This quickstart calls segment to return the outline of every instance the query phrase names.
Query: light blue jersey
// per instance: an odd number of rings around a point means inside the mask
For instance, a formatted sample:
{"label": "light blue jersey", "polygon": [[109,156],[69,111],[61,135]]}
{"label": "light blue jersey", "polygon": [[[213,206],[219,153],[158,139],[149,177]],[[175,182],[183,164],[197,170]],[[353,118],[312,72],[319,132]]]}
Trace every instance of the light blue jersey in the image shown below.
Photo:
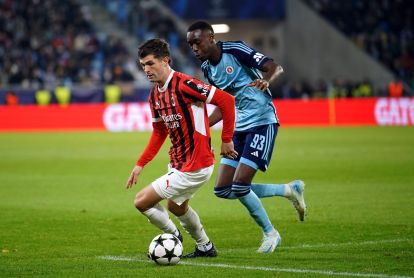
{"label": "light blue jersey", "polygon": [[246,86],[255,80],[263,77],[260,69],[264,63],[270,59],[270,58],[249,47],[244,42],[238,41],[233,42],[218,42],[217,44],[221,51],[220,61],[214,65],[209,60],[204,61],[201,67],[206,78],[211,84],[235,96],[236,108],[237,115],[235,131],[244,131],[257,126],[279,123],[276,113],[276,110],[273,104],[270,90],[268,89],[264,92],[254,87]]}

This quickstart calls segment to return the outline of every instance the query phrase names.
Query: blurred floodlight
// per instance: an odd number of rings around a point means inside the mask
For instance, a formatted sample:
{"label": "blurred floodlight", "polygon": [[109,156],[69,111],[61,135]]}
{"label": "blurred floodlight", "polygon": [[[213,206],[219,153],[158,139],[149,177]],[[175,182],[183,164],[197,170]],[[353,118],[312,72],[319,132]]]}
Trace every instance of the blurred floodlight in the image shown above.
{"label": "blurred floodlight", "polygon": [[213,24],[212,26],[215,33],[227,33],[231,30],[230,29],[229,25],[225,24]]}

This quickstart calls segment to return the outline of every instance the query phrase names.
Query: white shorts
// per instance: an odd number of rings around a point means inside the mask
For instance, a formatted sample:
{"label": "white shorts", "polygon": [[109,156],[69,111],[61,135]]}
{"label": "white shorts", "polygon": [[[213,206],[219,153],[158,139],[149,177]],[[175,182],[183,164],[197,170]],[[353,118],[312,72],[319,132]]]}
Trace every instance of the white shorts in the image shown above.
{"label": "white shorts", "polygon": [[191,172],[182,172],[173,168],[169,167],[168,173],[159,178],[152,182],[152,186],[157,193],[161,198],[170,200],[180,206],[184,202],[189,199],[192,198],[196,191],[205,183],[209,180],[213,172],[214,165],[204,168]]}

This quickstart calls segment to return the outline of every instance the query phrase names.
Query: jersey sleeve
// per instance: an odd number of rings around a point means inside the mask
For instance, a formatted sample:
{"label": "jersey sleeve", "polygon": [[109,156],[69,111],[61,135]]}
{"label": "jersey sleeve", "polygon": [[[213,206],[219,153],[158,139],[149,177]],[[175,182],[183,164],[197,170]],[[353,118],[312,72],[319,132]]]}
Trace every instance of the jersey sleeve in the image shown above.
{"label": "jersey sleeve", "polygon": [[154,90],[152,90],[148,98],[149,102],[150,109],[151,113],[151,118],[153,123],[157,122],[161,122],[162,120],[162,119],[158,113],[154,110],[155,105],[155,101],[156,101],[154,97]]}
{"label": "jersey sleeve", "polygon": [[211,98],[211,103],[219,107],[222,115],[223,123],[222,136],[222,141],[226,143],[231,142],[233,136],[235,125],[235,100],[233,96],[217,88]]}
{"label": "jersey sleeve", "polygon": [[190,98],[198,100],[203,102],[210,103],[212,98],[214,95],[216,88],[216,87],[204,83],[196,79],[192,78],[191,79],[187,79],[180,83],[180,90],[185,94],[189,96]]}
{"label": "jersey sleeve", "polygon": [[242,41],[236,41],[232,42],[222,42],[222,48],[223,52],[232,54],[234,56],[243,64],[250,67],[256,68],[261,70],[264,64],[268,61],[272,59],[265,55],[250,47]]}
{"label": "jersey sleeve", "polygon": [[160,149],[164,142],[168,134],[168,132],[163,122],[153,122],[153,131],[151,135],[150,139],[145,149],[139,158],[136,163],[136,165],[143,167],[153,159]]}

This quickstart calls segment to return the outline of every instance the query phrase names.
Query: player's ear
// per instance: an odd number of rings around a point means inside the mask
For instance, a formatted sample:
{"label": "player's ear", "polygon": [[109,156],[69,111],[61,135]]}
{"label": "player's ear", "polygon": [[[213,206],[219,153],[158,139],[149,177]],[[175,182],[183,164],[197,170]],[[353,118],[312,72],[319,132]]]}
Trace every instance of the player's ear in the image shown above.
{"label": "player's ear", "polygon": [[214,42],[215,38],[214,33],[211,33],[210,31],[209,36],[209,40],[210,42]]}
{"label": "player's ear", "polygon": [[170,57],[166,56],[162,58],[162,60],[165,64],[169,65],[170,61]]}

